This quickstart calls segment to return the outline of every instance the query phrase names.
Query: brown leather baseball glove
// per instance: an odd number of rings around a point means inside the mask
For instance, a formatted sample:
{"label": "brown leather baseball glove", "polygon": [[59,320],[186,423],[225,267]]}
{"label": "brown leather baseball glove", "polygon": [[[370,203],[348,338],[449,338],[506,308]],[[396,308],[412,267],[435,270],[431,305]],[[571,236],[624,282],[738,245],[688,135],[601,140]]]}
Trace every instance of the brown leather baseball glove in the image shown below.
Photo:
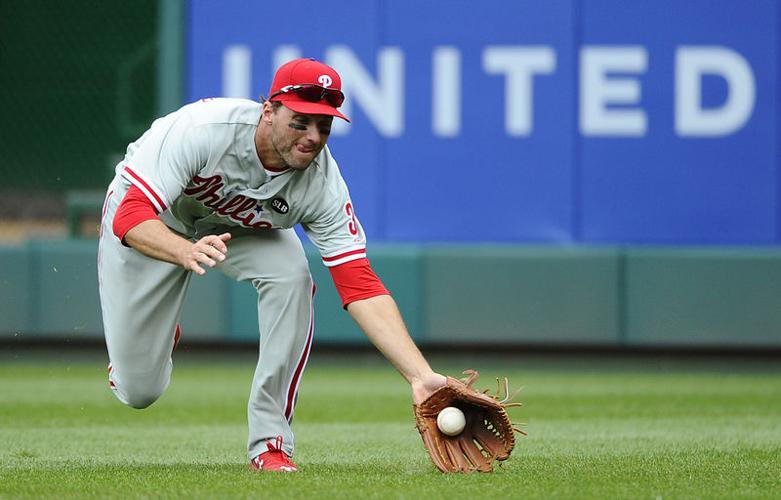
{"label": "brown leather baseball glove", "polygon": [[[496,396],[475,390],[472,385],[479,376],[478,371],[466,370],[464,379],[447,378],[447,385],[439,389],[418,405],[413,405],[417,426],[427,450],[435,466],[442,472],[492,472],[493,462],[507,460],[515,445],[514,431],[526,435],[523,431],[513,426],[505,409],[511,406],[521,406],[521,403],[510,403],[512,398],[508,393],[508,381],[504,380],[504,398],[498,386]],[[456,436],[447,436],[440,431],[437,425],[437,417],[440,411],[449,406],[457,407],[464,413],[466,424],[464,430]]]}

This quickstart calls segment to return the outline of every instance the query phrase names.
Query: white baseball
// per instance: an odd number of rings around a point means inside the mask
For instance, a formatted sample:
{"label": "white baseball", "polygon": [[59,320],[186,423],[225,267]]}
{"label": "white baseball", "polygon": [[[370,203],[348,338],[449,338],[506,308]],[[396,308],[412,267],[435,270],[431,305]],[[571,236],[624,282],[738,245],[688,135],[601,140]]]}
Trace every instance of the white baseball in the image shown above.
{"label": "white baseball", "polygon": [[455,407],[446,407],[437,415],[437,426],[442,433],[449,436],[454,436],[460,434],[466,425],[464,413],[459,409]]}

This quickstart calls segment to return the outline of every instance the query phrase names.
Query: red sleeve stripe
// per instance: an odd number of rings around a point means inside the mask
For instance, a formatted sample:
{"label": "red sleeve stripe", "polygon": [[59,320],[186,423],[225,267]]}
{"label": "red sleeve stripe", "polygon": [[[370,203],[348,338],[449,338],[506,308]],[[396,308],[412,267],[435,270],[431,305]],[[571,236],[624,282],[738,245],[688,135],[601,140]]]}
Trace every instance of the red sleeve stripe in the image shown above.
{"label": "red sleeve stripe", "polygon": [[135,172],[129,167],[125,165],[123,173],[123,176],[134,185],[140,189],[153,204],[158,214],[168,209],[163,197],[159,195],[157,190],[152,187],[152,183],[146,180],[139,174]]}
{"label": "red sleeve stripe", "polygon": [[366,258],[366,248],[360,248],[358,249],[352,250],[335,255],[331,256],[324,256],[322,259],[325,266],[330,267],[334,266],[358,259],[362,258]]}
{"label": "red sleeve stripe", "polygon": [[355,260],[368,257],[365,250],[359,250],[357,251],[348,252],[337,257],[323,258],[323,262],[326,267],[331,267]]}

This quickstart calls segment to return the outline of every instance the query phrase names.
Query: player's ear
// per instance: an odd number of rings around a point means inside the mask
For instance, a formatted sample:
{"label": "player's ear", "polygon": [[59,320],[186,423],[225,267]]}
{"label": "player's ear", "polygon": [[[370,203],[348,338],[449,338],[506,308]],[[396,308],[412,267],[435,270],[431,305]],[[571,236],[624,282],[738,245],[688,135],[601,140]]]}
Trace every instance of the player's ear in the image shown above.
{"label": "player's ear", "polygon": [[261,120],[271,124],[271,118],[274,112],[274,109],[270,101],[263,101],[263,106],[262,111]]}

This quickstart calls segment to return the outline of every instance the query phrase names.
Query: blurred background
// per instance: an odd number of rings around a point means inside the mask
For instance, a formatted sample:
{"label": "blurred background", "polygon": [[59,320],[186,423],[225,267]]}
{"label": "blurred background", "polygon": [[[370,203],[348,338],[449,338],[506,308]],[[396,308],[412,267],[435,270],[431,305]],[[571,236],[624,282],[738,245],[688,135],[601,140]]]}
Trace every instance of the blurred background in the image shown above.
{"label": "blurred background", "polygon": [[[5,0],[0,5],[0,173],[0,341],[7,345],[44,343],[101,344],[102,334],[96,275],[97,228],[104,191],[126,149],[155,119],[190,101],[215,95],[256,99],[267,92],[275,68],[292,57],[314,57],[335,67],[342,74],[351,124],[336,126],[329,144],[349,186],[356,210],[369,238],[369,259],[400,305],[413,336],[423,347],[550,349],[780,351],[781,340],[781,183],[778,154],[779,5],[775,0],[666,0],[432,1],[392,0],[275,3],[232,0],[139,0],[132,2]],[[182,320],[185,342],[241,346],[257,342],[254,289],[214,273],[193,280]],[[318,287],[316,341],[322,345],[365,346],[366,340],[341,308],[329,276],[312,247],[307,248]]]}

